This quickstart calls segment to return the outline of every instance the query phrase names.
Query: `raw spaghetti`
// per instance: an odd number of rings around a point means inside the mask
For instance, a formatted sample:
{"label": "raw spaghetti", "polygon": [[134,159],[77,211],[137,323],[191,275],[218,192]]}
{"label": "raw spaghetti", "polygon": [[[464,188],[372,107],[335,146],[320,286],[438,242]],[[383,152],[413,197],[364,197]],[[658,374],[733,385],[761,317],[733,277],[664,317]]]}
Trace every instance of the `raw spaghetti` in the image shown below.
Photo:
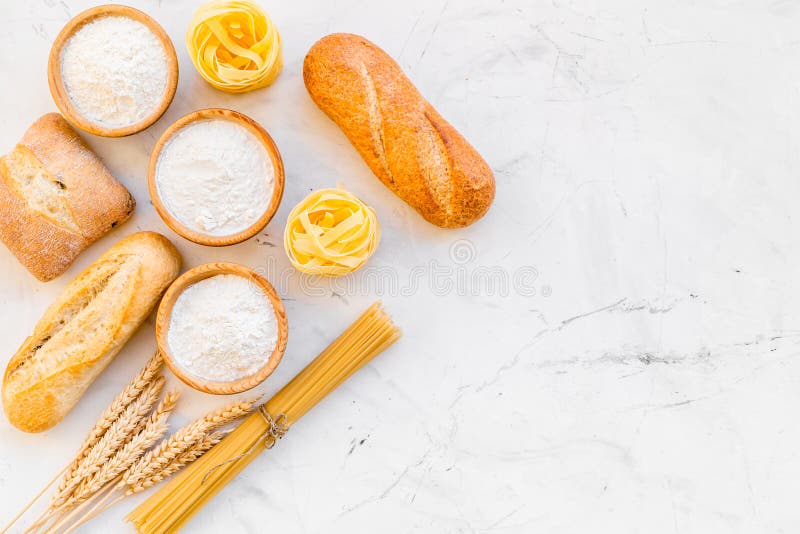
{"label": "raw spaghetti", "polygon": [[186,34],[186,45],[192,61],[201,76],[215,88],[231,93],[242,93],[267,86],[274,82],[282,68],[281,38],[277,29],[269,17],[258,4],[247,0],[232,1],[228,0],[214,0],[201,6],[195,13]]}
{"label": "raw spaghetti", "polygon": [[341,185],[336,189],[321,189],[310,194],[295,207],[289,214],[284,235],[284,246],[291,263],[298,270],[307,274],[327,276],[341,276],[354,271],[361,267],[375,251],[380,240],[380,228],[375,211],[354,195],[346,190]]}
{"label": "raw spaghetti", "polygon": [[295,422],[344,381],[399,338],[401,333],[377,301],[324,351],[262,407],[261,411],[248,417],[228,436],[169,482],[132,512],[126,519],[134,524],[138,532],[163,534],[176,532],[210,499],[231,480],[263,450],[272,446]]}

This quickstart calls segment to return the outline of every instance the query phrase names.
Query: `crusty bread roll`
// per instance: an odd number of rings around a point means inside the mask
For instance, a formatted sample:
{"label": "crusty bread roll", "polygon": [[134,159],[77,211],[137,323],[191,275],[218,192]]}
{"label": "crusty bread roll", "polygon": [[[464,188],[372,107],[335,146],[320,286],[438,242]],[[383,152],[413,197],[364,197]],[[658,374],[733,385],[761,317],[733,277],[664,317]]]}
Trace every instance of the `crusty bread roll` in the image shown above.
{"label": "crusty bread roll", "polygon": [[61,115],[52,113],[41,117],[27,130],[19,144],[9,153],[0,159],[0,238],[24,266],[41,281],[48,281],[63,273],[83,250],[114,227],[128,219],[135,208],[135,201],[125,187],[119,183]]}
{"label": "crusty bread roll", "polygon": [[491,169],[478,153],[420,94],[395,61],[374,44],[362,37],[350,34],[331,34],[315,43],[306,56],[303,68],[305,85],[313,100],[343,131],[377,177],[388,187],[430,222],[441,227],[462,227],[471,224],[485,214],[494,199],[495,181]]}
{"label": "crusty bread roll", "polygon": [[151,232],[140,232],[127,237],[112,247],[67,285],[59,297],[45,312],[34,328],[34,332],[11,359],[5,371],[2,389],[3,408],[10,422],[19,429],[29,432],[39,432],[52,427],[69,412],[88,387],[111,361],[151,311],[167,287],[179,275],[180,259],[178,251],[164,236]]}

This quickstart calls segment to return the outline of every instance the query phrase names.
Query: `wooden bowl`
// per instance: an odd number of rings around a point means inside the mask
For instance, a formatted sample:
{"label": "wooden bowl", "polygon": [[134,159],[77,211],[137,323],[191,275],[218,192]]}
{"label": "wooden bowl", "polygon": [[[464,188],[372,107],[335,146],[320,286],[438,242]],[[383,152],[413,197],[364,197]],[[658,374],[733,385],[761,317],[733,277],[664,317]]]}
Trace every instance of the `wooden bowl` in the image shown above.
{"label": "wooden bowl", "polygon": [[[175,280],[167,290],[158,308],[156,322],[156,336],[157,344],[166,364],[179,379],[196,390],[212,394],[235,394],[248,390],[262,383],[275,369],[281,360],[287,344],[288,328],[285,310],[280,298],[271,284],[265,279],[250,268],[234,263],[207,263],[191,269]],[[167,338],[172,309],[178,297],[186,288],[199,281],[219,274],[232,274],[244,277],[256,284],[266,293],[273,307],[278,326],[278,338],[275,349],[260,369],[252,375],[228,382],[216,382],[207,380],[189,373],[176,362],[171,353]]]}
{"label": "wooden bowl", "polygon": [[[168,35],[156,21],[145,13],[131,7],[114,4],[108,4],[94,7],[82,12],[70,20],[59,33],[52,46],[48,62],[48,80],[51,94],[62,115],[72,124],[89,133],[107,137],[121,137],[138,133],[156,122],[164,113],[172,101],[176,91],[178,82],[178,62],[174,47]],[[167,87],[161,104],[148,116],[136,123],[120,127],[107,127],[92,121],[82,115],[71,101],[62,80],[60,59],[63,46],[74,33],[87,23],[95,19],[109,15],[124,16],[144,24],[154,33],[163,46],[167,61]]]}
{"label": "wooden bowl", "polygon": [[[171,229],[181,236],[195,243],[210,246],[226,246],[242,242],[254,236],[266,226],[278,210],[284,192],[284,169],[280,153],[272,138],[263,127],[250,117],[232,110],[217,108],[210,108],[196,111],[182,117],[168,127],[158,140],[150,156],[148,171],[148,187],[152,202],[160,216]],[[262,216],[251,226],[237,233],[225,236],[214,236],[198,232],[186,226],[174,217],[165,206],[159,196],[156,184],[156,169],[159,157],[166,143],[182,128],[192,122],[205,119],[222,119],[234,121],[246,128],[261,141],[271,159],[274,170],[274,187],[271,202]]]}

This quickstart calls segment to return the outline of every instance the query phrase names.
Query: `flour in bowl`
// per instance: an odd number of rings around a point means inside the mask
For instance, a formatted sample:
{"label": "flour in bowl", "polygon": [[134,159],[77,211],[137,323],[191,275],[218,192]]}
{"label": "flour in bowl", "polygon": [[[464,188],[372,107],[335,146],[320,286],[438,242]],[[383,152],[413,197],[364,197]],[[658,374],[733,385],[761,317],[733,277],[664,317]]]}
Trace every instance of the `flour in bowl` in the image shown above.
{"label": "flour in bowl", "polygon": [[133,125],[153,114],[160,107],[167,89],[168,67],[166,52],[158,38],[145,24],[127,17],[110,15],[98,18],[85,24],[68,39],[61,52],[60,61],[61,78],[69,99],[82,116],[93,123],[114,128]]}
{"label": "flour in bowl", "polygon": [[215,382],[229,382],[252,375],[262,368],[269,359],[277,344],[279,329],[274,309],[268,296],[259,285],[242,276],[231,274],[221,274],[204,279],[189,286],[179,295],[172,307],[167,335],[169,350],[175,362],[189,373],[203,379]]}
{"label": "flour in bowl", "polygon": [[275,171],[269,154],[260,140],[246,127],[232,120],[220,119],[204,119],[191,122],[176,132],[164,145],[156,164],[155,181],[159,197],[172,216],[189,229],[209,236],[229,236],[245,230],[255,224],[267,210],[272,200]]}

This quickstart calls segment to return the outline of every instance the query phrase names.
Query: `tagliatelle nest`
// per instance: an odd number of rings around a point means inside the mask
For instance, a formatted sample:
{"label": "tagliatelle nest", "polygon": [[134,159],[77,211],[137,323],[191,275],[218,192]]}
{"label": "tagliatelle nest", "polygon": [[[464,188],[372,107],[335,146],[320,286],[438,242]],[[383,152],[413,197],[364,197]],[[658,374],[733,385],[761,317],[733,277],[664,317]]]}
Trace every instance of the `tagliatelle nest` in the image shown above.
{"label": "tagliatelle nest", "polygon": [[288,256],[293,266],[303,273],[327,276],[341,276],[357,270],[366,262],[376,249],[380,239],[380,229],[375,211],[354,195],[340,187],[336,189],[324,189],[311,193],[292,210],[289,216],[284,236],[284,245]]}
{"label": "tagliatelle nest", "polygon": [[191,60],[202,77],[215,88],[232,93],[241,93],[268,86],[276,79],[282,68],[281,40],[278,30],[260,6],[247,0],[232,1],[226,0],[215,0],[201,6],[196,12],[187,30],[186,43]]}

